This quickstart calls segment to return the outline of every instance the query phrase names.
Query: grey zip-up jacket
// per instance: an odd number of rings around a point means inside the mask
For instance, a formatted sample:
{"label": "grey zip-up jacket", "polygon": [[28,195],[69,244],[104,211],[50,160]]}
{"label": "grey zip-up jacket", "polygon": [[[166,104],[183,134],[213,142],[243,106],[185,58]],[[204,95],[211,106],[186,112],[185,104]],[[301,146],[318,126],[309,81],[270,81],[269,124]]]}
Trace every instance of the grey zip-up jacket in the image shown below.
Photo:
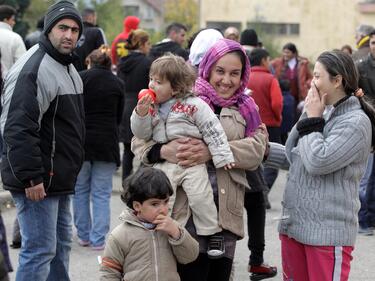
{"label": "grey zip-up jacket", "polygon": [[[323,132],[312,132],[301,137],[295,125],[290,134],[285,147],[275,143],[271,143],[269,155],[266,162],[266,166],[289,168],[289,172],[282,202],[283,216],[279,226],[279,232],[288,236],[304,244],[320,246],[354,246],[358,225],[358,213],[360,205],[358,192],[359,182],[364,172],[371,147],[372,131],[370,120],[361,108],[357,97],[352,96],[324,114],[325,124]],[[300,118],[306,118],[306,112]]]}
{"label": "grey zip-up jacket", "polygon": [[2,110],[0,122],[4,145],[2,155],[2,161],[1,174],[4,188],[11,191],[22,192],[26,188],[43,182],[47,195],[60,195],[73,193],[77,176],[84,158],[84,152],[83,148],[85,131],[83,101],[83,85],[80,77],[72,64],[72,55],[61,55],[52,45],[46,36],[42,36],[39,43],[22,56],[11,69],[5,80],[3,92],[1,98]]}
{"label": "grey zip-up jacket", "polygon": [[188,96],[188,97],[177,99],[172,99],[167,102],[171,107],[167,109],[168,113],[164,121],[159,111],[163,110],[164,104],[160,109],[156,106],[155,110],[143,117],[139,116],[134,109],[131,119],[131,128],[135,137],[148,141],[152,139],[159,143],[166,143],[177,138],[190,137],[204,140],[212,156],[212,159],[216,168],[220,168],[230,163],[234,162],[234,158],[229,146],[226,134],[218,118],[206,102],[195,96]]}

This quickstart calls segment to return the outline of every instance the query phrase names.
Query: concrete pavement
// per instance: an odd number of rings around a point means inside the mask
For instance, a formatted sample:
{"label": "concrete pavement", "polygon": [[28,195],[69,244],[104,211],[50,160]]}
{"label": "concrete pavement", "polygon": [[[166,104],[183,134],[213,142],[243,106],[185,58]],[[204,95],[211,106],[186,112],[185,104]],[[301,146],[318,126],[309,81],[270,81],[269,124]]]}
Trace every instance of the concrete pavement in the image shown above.
{"label": "concrete pavement", "polygon": [[[281,172],[270,195],[270,200],[273,208],[267,212],[266,231],[266,242],[265,261],[270,264],[277,266],[279,273],[275,278],[269,279],[265,279],[271,281],[282,280],[281,270],[280,243],[278,238],[277,227],[278,222],[274,219],[279,216],[281,208],[280,204],[286,177],[286,172]],[[353,253],[354,257],[349,281],[375,281],[375,236],[358,236],[356,247]],[[99,280],[98,273],[98,265],[97,258],[102,252],[94,251],[89,248],[80,247],[76,241],[75,230],[74,234],[70,264],[70,275],[72,281]],[[245,239],[238,242],[235,261],[235,272],[234,281],[240,281],[249,280],[249,274],[246,272],[248,259],[247,240]],[[114,181],[114,190],[111,201],[112,212],[111,223],[111,229],[115,227],[119,222],[117,218],[124,206],[120,198],[121,182],[120,175],[116,173]],[[15,210],[9,203],[9,193],[5,191],[0,191],[0,206],[4,209],[2,213],[8,236],[8,243],[10,239],[13,221],[15,214]],[[10,253],[14,268],[16,269],[19,250],[10,249]],[[10,274],[11,280],[15,280],[15,273]]]}

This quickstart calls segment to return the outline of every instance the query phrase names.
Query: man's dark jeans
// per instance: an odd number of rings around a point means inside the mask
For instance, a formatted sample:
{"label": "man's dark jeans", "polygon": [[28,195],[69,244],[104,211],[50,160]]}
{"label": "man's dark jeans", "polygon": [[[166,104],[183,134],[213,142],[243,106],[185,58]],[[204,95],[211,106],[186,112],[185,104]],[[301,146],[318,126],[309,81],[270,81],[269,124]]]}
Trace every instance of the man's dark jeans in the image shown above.
{"label": "man's dark jeans", "polygon": [[375,165],[373,165],[373,160],[374,154],[371,154],[368,162],[368,166],[364,175],[361,181],[359,196],[361,204],[361,207],[359,213],[359,223],[362,228],[366,228],[371,226],[375,226]]}

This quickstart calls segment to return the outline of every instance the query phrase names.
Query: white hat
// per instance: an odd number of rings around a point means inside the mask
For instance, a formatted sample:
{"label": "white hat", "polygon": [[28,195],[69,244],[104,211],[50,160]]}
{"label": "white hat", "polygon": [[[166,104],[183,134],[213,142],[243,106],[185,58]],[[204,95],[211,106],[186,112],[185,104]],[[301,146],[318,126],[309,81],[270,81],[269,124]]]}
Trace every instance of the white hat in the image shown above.
{"label": "white hat", "polygon": [[195,66],[199,65],[203,57],[207,51],[209,49],[219,40],[223,38],[223,36],[218,30],[212,29],[206,29],[199,32],[199,33],[194,40],[190,49],[189,61],[190,61],[193,66]]}

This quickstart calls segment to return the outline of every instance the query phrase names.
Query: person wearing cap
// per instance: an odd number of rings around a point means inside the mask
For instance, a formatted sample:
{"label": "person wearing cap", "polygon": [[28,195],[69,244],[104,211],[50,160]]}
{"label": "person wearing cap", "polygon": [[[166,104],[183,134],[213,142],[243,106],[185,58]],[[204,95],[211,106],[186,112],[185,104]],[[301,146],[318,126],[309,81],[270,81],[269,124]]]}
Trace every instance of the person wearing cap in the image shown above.
{"label": "person wearing cap", "polygon": [[253,49],[257,48],[259,43],[257,34],[255,30],[253,29],[246,29],[242,31],[240,38],[240,44],[242,45],[246,52],[249,58],[250,55],[250,53]]}
{"label": "person wearing cap", "polygon": [[221,39],[223,39],[223,36],[218,30],[214,29],[204,29],[199,32],[196,36],[191,45],[190,50],[189,57],[189,61],[197,70],[198,72],[199,65],[203,58],[205,54],[215,43]]}
{"label": "person wearing cap", "polygon": [[123,22],[123,32],[122,32],[116,36],[112,43],[111,50],[112,60],[112,64],[115,66],[119,63],[121,58],[127,55],[128,55],[128,51],[125,47],[126,42],[131,31],[134,30],[138,29],[139,23],[140,23],[140,19],[138,17],[134,16],[126,16]]}
{"label": "person wearing cap", "polygon": [[366,59],[370,51],[369,43],[369,39],[370,39],[369,35],[374,29],[374,27],[369,25],[361,24],[356,28],[355,37],[357,50],[352,54],[352,58],[356,64]]}
{"label": "person wearing cap", "polygon": [[35,281],[56,280],[64,281],[69,279],[68,271],[72,234],[72,220],[70,208],[70,195],[74,193],[75,182],[84,158],[83,147],[85,131],[83,101],[83,83],[72,63],[74,58],[73,51],[82,32],[82,22],[80,14],[71,2],[63,0],[49,7],[45,16],[43,32],[38,43],[30,49],[17,61],[9,72],[4,86],[2,98],[1,131],[4,141],[3,158],[1,172],[4,189],[10,191],[15,203],[22,236],[22,246],[19,256],[19,263],[15,281],[31,280]]}

